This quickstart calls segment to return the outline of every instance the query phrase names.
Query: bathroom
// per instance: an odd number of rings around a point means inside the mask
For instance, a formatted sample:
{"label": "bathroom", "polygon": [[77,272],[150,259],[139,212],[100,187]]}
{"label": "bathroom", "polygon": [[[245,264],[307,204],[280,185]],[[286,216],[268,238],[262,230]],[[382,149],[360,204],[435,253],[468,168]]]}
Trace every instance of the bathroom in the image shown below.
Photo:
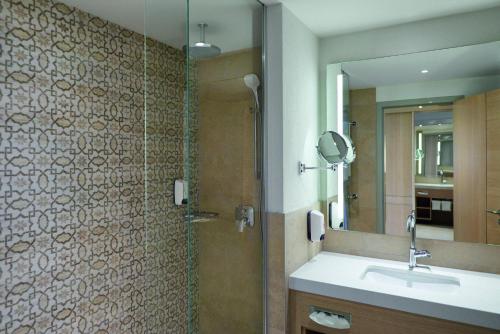
{"label": "bathroom", "polygon": [[247,0],[0,0],[0,333],[323,333],[494,333],[500,331],[500,216],[498,122],[500,115],[500,0],[423,2],[405,1]]}

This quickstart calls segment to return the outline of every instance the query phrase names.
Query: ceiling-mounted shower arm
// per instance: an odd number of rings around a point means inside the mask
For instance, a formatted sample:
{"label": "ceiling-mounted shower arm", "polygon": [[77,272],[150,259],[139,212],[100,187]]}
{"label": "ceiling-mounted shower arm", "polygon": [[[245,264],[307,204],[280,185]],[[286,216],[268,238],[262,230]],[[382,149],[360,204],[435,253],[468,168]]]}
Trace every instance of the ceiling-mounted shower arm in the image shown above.
{"label": "ceiling-mounted shower arm", "polygon": [[208,24],[204,23],[199,23],[198,26],[200,30],[200,42],[205,43],[206,39],[205,35],[206,29],[208,26]]}

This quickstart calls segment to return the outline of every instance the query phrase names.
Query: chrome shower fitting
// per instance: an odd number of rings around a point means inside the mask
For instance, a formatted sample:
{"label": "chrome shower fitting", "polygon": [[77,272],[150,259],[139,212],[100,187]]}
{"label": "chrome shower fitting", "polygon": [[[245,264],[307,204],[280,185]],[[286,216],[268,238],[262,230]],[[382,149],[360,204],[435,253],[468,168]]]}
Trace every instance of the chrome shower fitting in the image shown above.
{"label": "chrome shower fitting", "polygon": [[254,208],[250,206],[239,205],[235,210],[235,221],[238,232],[243,232],[245,227],[253,227],[255,222],[254,217]]}

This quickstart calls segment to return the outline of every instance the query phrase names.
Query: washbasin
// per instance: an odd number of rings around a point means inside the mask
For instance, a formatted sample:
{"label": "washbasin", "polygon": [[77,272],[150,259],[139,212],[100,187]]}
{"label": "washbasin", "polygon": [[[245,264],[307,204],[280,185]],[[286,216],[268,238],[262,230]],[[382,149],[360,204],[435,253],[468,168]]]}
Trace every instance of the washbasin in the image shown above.
{"label": "washbasin", "polygon": [[438,292],[451,293],[458,290],[460,287],[460,279],[451,276],[436,274],[429,272],[418,271],[406,269],[401,269],[378,266],[368,266],[360,278],[365,281],[398,287],[404,287],[414,289]]}
{"label": "washbasin", "polygon": [[418,188],[440,189],[453,189],[454,187],[454,185],[449,183],[415,183],[415,187]]}

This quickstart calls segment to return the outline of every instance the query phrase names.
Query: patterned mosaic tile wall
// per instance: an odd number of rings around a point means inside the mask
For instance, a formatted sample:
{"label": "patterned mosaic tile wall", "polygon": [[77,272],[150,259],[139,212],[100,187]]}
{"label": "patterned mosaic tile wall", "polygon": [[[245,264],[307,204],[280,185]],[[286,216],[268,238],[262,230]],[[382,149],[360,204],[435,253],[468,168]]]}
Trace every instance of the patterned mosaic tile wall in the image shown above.
{"label": "patterned mosaic tile wall", "polygon": [[[179,51],[154,41],[148,41],[147,122],[147,141],[144,140],[144,99],[143,36],[51,0],[0,0],[0,333],[185,333],[187,326],[187,233],[183,219],[184,212],[174,207],[172,202],[172,181],[183,175],[183,58]],[[144,171],[145,147],[148,168]],[[190,284],[197,286],[195,274]]]}

